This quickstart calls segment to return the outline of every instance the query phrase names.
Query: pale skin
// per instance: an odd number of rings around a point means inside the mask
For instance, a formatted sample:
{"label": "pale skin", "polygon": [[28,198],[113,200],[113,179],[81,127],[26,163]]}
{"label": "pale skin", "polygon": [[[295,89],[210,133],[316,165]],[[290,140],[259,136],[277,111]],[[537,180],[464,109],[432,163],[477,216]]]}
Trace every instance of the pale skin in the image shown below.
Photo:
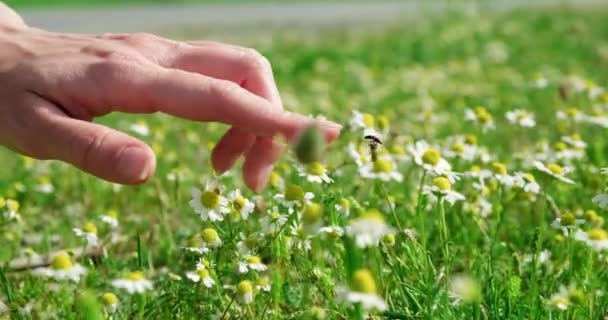
{"label": "pale skin", "polygon": [[328,142],[338,137],[341,126],[333,122],[318,120],[284,110],[269,61],[253,49],[206,41],[179,42],[147,34],[108,34],[94,35],[53,33],[27,26],[18,14],[0,2],[0,144],[19,153],[35,158],[60,160],[107,181],[129,185],[143,184],[155,173],[156,157],[147,144],[126,134],[92,122],[94,118],[113,112],[140,113],[160,112],[199,122],[221,122],[232,126],[217,143],[212,153],[212,165],[219,174],[229,170],[239,158],[244,157],[243,178],[248,187],[259,192],[266,184],[274,164],[286,147],[275,138],[282,136],[292,141],[306,126],[317,125],[323,130]]}

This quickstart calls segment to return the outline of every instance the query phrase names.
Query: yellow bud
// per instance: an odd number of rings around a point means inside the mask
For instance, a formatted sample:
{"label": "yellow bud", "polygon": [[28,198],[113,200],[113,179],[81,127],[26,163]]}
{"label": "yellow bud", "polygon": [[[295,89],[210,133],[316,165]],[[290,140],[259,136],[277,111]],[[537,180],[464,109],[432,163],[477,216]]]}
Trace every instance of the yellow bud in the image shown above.
{"label": "yellow bud", "polygon": [[355,271],[352,278],[351,287],[354,291],[369,294],[375,294],[377,291],[376,283],[372,274],[369,270],[365,269],[360,269]]}
{"label": "yellow bud", "polygon": [[102,300],[105,305],[113,305],[117,304],[119,300],[118,299],[116,295],[110,292],[107,292],[102,295]]}
{"label": "yellow bud", "polygon": [[422,159],[424,163],[432,165],[437,165],[441,159],[441,155],[438,150],[431,148],[427,149],[422,156]]}
{"label": "yellow bud", "polygon": [[219,194],[214,191],[205,191],[201,193],[201,202],[205,207],[209,209],[213,209],[218,207],[220,201]]}
{"label": "yellow bud", "polygon": [[62,252],[60,253],[59,253],[52,259],[51,264],[51,268],[55,270],[64,270],[72,268],[73,265],[70,257],[66,252]]}

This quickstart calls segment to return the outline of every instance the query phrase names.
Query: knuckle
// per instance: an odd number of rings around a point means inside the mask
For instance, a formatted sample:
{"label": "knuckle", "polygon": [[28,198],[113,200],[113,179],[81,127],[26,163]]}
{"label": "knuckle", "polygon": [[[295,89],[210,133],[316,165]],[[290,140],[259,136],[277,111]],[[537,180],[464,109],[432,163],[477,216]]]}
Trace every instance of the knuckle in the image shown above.
{"label": "knuckle", "polygon": [[76,162],[75,165],[84,169],[91,167],[99,156],[99,152],[104,143],[109,137],[113,132],[109,130],[106,130],[100,133],[92,133],[86,136],[82,136],[74,137],[75,141],[77,139],[81,141],[80,143],[74,142],[76,143],[71,144],[75,146],[73,152],[73,158]]}
{"label": "knuckle", "polygon": [[268,59],[256,50],[251,48],[247,48],[242,51],[242,60],[246,68],[253,72],[266,72],[271,70],[271,65]]}
{"label": "knuckle", "polygon": [[124,36],[122,40],[123,41],[128,44],[135,46],[141,46],[147,44],[151,42],[156,42],[160,40],[161,38],[152,34],[148,33],[132,33],[134,34],[129,34]]}

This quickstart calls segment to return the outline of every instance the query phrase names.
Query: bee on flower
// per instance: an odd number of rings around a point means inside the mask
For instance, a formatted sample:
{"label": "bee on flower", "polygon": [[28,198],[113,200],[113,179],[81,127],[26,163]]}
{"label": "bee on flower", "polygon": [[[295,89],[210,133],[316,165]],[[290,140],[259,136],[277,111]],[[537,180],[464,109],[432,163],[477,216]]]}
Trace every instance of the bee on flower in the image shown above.
{"label": "bee on flower", "polygon": [[32,273],[37,276],[55,279],[56,280],[69,280],[74,282],[78,282],[82,276],[86,274],[86,269],[79,264],[75,264],[67,252],[60,252],[55,255],[51,260],[49,267],[46,267],[34,269]]}
{"label": "bee on flower", "polygon": [[197,268],[196,270],[192,271],[186,272],[186,277],[192,281],[196,283],[200,283],[204,285],[205,287],[210,288],[214,286],[215,285],[215,281],[211,276],[210,271],[206,268]]}
{"label": "bee on flower", "polygon": [[492,116],[486,108],[481,106],[479,106],[473,109],[465,109],[465,119],[468,121],[474,122],[480,125],[484,131],[493,129],[495,128],[495,124]]}
{"label": "bee on flower", "polygon": [[139,293],[143,293],[149,290],[153,290],[153,283],[145,277],[144,273],[140,271],[134,271],[126,274],[121,278],[112,281],[111,284],[115,288],[124,290],[130,294]]}
{"label": "bee on flower", "polygon": [[239,262],[237,268],[239,273],[244,274],[252,271],[256,271],[261,272],[265,271],[269,268],[263,263],[262,262],[260,257],[255,255],[251,255],[244,257],[244,259]]}
{"label": "bee on flower", "polygon": [[383,215],[378,210],[372,209],[363,213],[358,217],[351,220],[345,229],[346,233],[350,238],[354,239],[357,246],[363,248],[373,246],[377,246],[382,239],[388,234],[394,233],[393,228],[386,224]]}
{"label": "bee on flower", "polygon": [[570,184],[574,184],[574,181],[565,176],[573,170],[569,167],[563,167],[555,163],[551,163],[546,165],[539,161],[534,161],[534,167],[538,170],[551,176],[563,182]]}
{"label": "bee on flower", "polygon": [[286,187],[284,193],[275,195],[274,199],[289,208],[299,207],[310,202],[314,198],[314,194],[310,192],[304,192],[303,188],[295,184],[291,184]]}
{"label": "bee on flower", "polygon": [[602,229],[598,228],[594,228],[587,231],[578,230],[574,235],[574,239],[582,242],[586,244],[595,250],[599,252],[603,251],[608,250],[608,232]]}
{"label": "bee on flower", "polygon": [[213,222],[218,221],[223,221],[225,215],[230,213],[229,201],[221,195],[221,190],[214,183],[208,182],[203,191],[197,188],[192,188],[191,193],[192,198],[189,203],[196,213],[198,213],[203,221],[209,221]]}
{"label": "bee on flower", "polygon": [[452,190],[452,185],[448,178],[440,176],[434,178],[431,186],[425,185],[423,188],[422,192],[428,196],[431,203],[435,203],[439,200],[442,201],[446,201],[452,205],[456,202],[465,200],[464,195]]}
{"label": "bee on flower", "polygon": [[92,223],[86,223],[81,230],[81,228],[74,228],[73,230],[74,234],[78,237],[84,238],[86,242],[86,246],[89,247],[97,246],[99,241],[97,233],[98,233],[98,231],[96,225]]}
{"label": "bee on flower", "polygon": [[255,209],[255,204],[247,198],[243,197],[241,192],[239,189],[235,189],[228,194],[228,199],[235,213],[239,215],[241,219],[246,220],[249,216]]}
{"label": "bee on flower", "polygon": [[305,177],[308,182],[321,184],[324,183],[331,183],[334,181],[328,176],[326,167],[320,162],[312,162],[304,166],[306,167],[297,167],[298,172],[301,177]]}
{"label": "bee on flower", "polygon": [[348,303],[355,305],[359,304],[367,311],[382,311],[386,310],[386,303],[379,294],[375,280],[371,272],[367,269],[359,269],[353,273],[351,280],[348,287],[339,287],[337,290],[337,295],[339,302]]}
{"label": "bee on flower", "polygon": [[533,114],[525,110],[519,109],[515,109],[506,113],[506,118],[511,124],[516,125],[523,127],[530,128],[534,127],[536,124]]}

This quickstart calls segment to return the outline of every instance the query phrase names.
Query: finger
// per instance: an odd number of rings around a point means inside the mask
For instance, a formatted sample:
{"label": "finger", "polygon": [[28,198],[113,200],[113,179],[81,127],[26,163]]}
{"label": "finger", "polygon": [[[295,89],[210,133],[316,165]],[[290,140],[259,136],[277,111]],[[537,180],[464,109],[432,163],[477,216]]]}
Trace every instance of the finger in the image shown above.
{"label": "finger", "polygon": [[145,143],[118,131],[96,124],[71,118],[62,113],[55,105],[37,96],[32,95],[27,98],[27,106],[35,111],[31,120],[36,131],[37,145],[33,154],[42,158],[56,159],[69,163],[82,170],[105,180],[117,183],[132,185],[140,184],[148,180],[154,174],[156,162],[153,151]]}
{"label": "finger", "polygon": [[249,188],[257,192],[259,192],[267,183],[270,174],[273,168],[273,164],[278,161],[285,147],[275,141],[270,137],[258,137],[253,147],[247,152],[245,161],[243,165],[243,175],[245,182]]}
{"label": "finger", "polygon": [[245,151],[249,150],[254,143],[256,138],[254,135],[242,129],[235,127],[229,129],[219,141],[213,150],[211,158],[213,167],[218,173],[222,173],[230,169],[238,159]]}
{"label": "finger", "polygon": [[[292,140],[301,130],[310,125],[316,124],[323,129],[330,140],[339,134],[340,126],[332,122],[322,121],[276,108],[268,101],[244,89],[232,82],[213,78],[181,70],[167,69],[147,63],[108,59],[96,59],[88,64],[78,63],[69,67],[64,60],[53,65],[42,67],[43,73],[34,85],[33,91],[45,97],[59,98],[61,106],[73,108],[83,104],[95,117],[112,111],[120,111],[134,113],[148,113],[160,111],[180,117],[197,121],[216,121],[246,129],[255,135],[270,136],[279,133]],[[71,89],[65,94],[58,96],[57,92],[66,93],[65,87]],[[66,75],[66,69],[71,71]]]}

